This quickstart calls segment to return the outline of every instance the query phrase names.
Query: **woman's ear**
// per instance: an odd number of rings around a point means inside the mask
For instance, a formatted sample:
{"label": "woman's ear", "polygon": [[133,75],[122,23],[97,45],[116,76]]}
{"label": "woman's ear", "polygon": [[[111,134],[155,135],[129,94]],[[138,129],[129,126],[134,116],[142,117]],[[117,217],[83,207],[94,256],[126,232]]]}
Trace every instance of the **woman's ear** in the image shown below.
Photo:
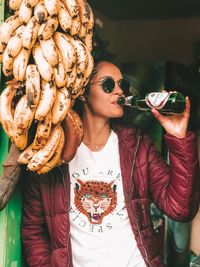
{"label": "woman's ear", "polygon": [[78,97],[80,101],[85,102],[86,100],[85,96],[83,95],[82,95]]}

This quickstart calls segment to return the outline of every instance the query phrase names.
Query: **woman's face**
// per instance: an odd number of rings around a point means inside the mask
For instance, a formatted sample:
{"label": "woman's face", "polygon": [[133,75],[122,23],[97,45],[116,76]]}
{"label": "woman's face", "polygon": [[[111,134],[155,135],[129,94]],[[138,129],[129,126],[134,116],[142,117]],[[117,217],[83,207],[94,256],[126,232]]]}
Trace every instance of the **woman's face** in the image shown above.
{"label": "woman's face", "polygon": [[[123,116],[123,108],[119,105],[117,103],[119,96],[123,95],[123,91],[122,90],[119,86],[117,82],[118,81],[123,78],[121,73],[119,69],[114,65],[108,62],[100,62],[96,68],[97,73],[96,73],[94,77],[90,82],[90,87],[86,96],[86,100],[85,104],[86,112],[91,112],[93,116],[95,115],[96,116],[108,119],[109,118],[118,118]],[[115,82],[115,85],[114,89],[111,93],[107,93],[103,90],[102,83],[102,81],[107,77],[112,77]]]}

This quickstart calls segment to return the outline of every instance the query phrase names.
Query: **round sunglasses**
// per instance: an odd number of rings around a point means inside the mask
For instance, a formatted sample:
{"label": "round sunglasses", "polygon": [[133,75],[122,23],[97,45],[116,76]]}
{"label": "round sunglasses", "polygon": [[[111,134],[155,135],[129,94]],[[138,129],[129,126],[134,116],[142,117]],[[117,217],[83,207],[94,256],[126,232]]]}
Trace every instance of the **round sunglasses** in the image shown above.
{"label": "round sunglasses", "polygon": [[109,93],[113,92],[115,87],[116,82],[118,85],[122,90],[124,94],[125,95],[126,95],[130,94],[130,90],[131,86],[129,81],[125,79],[123,79],[123,78],[117,81],[116,81],[111,77],[106,77],[100,81],[88,83],[91,85],[95,84],[99,84],[100,83],[104,91],[104,92]]}

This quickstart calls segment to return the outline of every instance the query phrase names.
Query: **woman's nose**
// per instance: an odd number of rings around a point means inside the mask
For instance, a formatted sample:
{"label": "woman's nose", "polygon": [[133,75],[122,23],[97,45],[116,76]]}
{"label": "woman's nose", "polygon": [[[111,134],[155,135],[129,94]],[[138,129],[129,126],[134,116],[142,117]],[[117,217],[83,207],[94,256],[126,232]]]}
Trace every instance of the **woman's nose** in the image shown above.
{"label": "woman's nose", "polygon": [[123,93],[123,91],[119,85],[118,82],[115,82],[115,89],[114,90],[115,94],[117,94],[122,95]]}

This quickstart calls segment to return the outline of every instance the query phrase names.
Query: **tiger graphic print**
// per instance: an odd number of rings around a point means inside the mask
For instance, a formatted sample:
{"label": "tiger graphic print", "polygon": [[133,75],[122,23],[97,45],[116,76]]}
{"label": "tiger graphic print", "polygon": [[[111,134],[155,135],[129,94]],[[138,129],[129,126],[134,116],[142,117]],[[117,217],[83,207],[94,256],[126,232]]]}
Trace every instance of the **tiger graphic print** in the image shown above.
{"label": "tiger graphic print", "polygon": [[74,192],[74,203],[78,211],[87,216],[88,219],[91,224],[101,224],[105,216],[111,213],[115,210],[117,203],[117,194],[116,189],[117,185],[113,181],[108,183],[100,181],[86,181],[84,182],[77,178],[75,185]]}

